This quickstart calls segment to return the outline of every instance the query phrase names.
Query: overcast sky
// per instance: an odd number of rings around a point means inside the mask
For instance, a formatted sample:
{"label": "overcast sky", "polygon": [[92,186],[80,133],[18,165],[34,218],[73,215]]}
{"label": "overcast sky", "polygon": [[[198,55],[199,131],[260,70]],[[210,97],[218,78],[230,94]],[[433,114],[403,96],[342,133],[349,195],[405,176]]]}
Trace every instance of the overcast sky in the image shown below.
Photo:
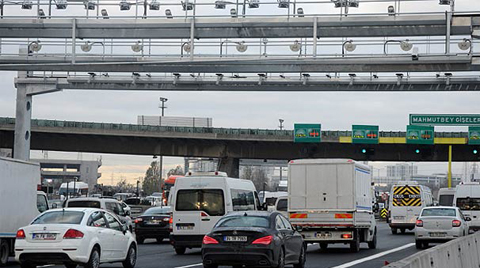
{"label": "overcast sky", "polygon": [[[306,92],[182,92],[80,91],[65,90],[57,93],[35,96],[33,103],[33,118],[61,120],[127,123],[135,124],[138,115],[160,115],[159,96],[168,98],[166,116],[207,117],[213,118],[213,127],[256,128],[274,129],[278,127],[278,119],[283,118],[286,129],[292,129],[295,122],[321,123],[324,130],[350,130],[353,124],[366,124],[379,125],[381,130],[404,131],[408,122],[408,115],[412,113],[464,113],[479,114],[480,110],[478,105],[479,93],[469,92],[376,93]],[[54,153],[49,151],[49,158],[83,159],[88,160],[102,158],[103,165],[100,171],[103,175],[99,182],[107,184],[118,181],[122,177],[132,180],[143,176],[152,159],[151,156],[130,156],[102,154]],[[16,72],[0,72],[1,93],[0,98],[0,117],[14,117],[16,92],[13,83]],[[410,10],[417,12],[429,10],[442,11],[446,7],[439,6],[437,0],[402,6],[404,12]],[[456,11],[480,11],[480,0],[456,0]],[[427,163],[420,166],[419,172],[425,174],[446,172],[447,167],[446,163]],[[362,12],[385,12],[389,3],[368,4]],[[166,157],[164,166],[167,170],[178,164],[183,164],[183,158]],[[467,131],[467,128],[444,128],[436,128],[437,131]],[[454,164],[454,173],[463,173],[463,164]],[[373,163],[377,168],[381,168],[380,175],[385,174],[384,163]],[[31,158],[43,158],[43,153],[34,151]],[[361,12],[360,8],[351,12]]]}

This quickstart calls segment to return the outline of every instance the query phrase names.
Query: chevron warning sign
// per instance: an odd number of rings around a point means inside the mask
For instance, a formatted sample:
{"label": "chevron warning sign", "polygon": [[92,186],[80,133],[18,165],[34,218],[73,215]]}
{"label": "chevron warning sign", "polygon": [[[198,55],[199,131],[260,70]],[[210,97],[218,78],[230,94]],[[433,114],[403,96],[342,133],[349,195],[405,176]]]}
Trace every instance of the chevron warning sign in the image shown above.
{"label": "chevron warning sign", "polygon": [[388,213],[388,210],[385,208],[383,208],[380,213],[381,218],[386,218]]}
{"label": "chevron warning sign", "polygon": [[395,186],[393,192],[393,206],[420,206],[422,205],[420,189],[420,186],[410,186],[406,185],[408,186]]}

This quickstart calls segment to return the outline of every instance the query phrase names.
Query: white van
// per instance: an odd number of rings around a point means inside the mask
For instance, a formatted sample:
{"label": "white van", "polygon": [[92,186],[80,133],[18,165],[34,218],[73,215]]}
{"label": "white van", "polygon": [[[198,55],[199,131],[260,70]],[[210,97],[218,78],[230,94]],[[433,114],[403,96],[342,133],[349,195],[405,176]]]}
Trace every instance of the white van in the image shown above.
{"label": "white van", "polygon": [[260,208],[260,204],[253,181],[231,178],[227,177],[225,173],[217,172],[209,172],[207,173],[195,174],[187,173],[187,176],[177,178],[175,185],[171,193],[171,200],[173,217],[171,226],[172,230],[170,237],[170,242],[174,247],[177,254],[184,254],[187,248],[201,247],[204,235],[210,231],[220,218],[230,212],[235,211],[257,210]]}
{"label": "white van", "polygon": [[415,227],[416,220],[422,209],[427,206],[431,206],[433,202],[432,194],[430,188],[419,184],[415,181],[399,181],[398,183],[392,186],[390,198],[389,219],[389,224],[392,234],[396,234],[399,229],[404,234],[406,229],[413,230]]}
{"label": "white van", "polygon": [[439,206],[455,206],[454,203],[454,197],[456,189],[454,188],[440,188],[438,194],[438,202]]}
{"label": "white van", "polygon": [[472,220],[470,223],[470,230],[475,231],[480,230],[480,184],[477,182],[470,182],[457,185],[454,198],[454,204],[459,207],[463,214],[471,218]]}

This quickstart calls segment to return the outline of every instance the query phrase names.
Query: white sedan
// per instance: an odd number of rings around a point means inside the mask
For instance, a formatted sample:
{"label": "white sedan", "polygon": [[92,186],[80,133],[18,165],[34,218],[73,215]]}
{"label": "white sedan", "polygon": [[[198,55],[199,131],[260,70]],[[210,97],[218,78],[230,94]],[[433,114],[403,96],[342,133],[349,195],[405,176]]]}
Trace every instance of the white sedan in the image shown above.
{"label": "white sedan", "polygon": [[423,208],[416,222],[415,235],[416,247],[419,249],[428,247],[428,243],[434,243],[443,242],[467,235],[469,230],[467,222],[471,220],[470,218],[464,216],[458,207],[440,206],[435,207],[427,207]]}
{"label": "white sedan", "polygon": [[111,213],[101,209],[91,208],[66,208],[46,211],[34,219],[31,225],[20,228],[17,232],[15,247],[15,255],[16,261],[20,262],[22,268],[30,268],[38,265],[57,264],[63,264],[68,268],[73,268],[81,264],[87,268],[98,268],[101,263],[121,262],[125,268],[132,268],[136,265],[137,253],[137,244],[135,238],[125,225],[121,224],[119,220]]}

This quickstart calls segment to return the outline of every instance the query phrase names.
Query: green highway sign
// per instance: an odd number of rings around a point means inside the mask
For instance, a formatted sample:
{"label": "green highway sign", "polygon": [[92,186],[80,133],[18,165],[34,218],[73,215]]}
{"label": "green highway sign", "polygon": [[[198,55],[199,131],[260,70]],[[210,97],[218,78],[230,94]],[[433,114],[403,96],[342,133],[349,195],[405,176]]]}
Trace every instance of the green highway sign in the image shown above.
{"label": "green highway sign", "polygon": [[299,143],[317,143],[321,142],[321,124],[294,124],[294,142]]}
{"label": "green highway sign", "polygon": [[480,114],[410,114],[410,120],[409,124],[412,125],[441,126],[480,126]]}
{"label": "green highway sign", "polygon": [[469,127],[468,140],[468,144],[477,145],[479,145],[480,143],[480,127]]}
{"label": "green highway sign", "polygon": [[379,128],[378,126],[366,125],[353,125],[352,128],[352,143],[363,144],[378,144],[379,142]]}
{"label": "green highway sign", "polygon": [[406,137],[406,143],[409,144],[429,144],[433,145],[434,143],[434,127],[428,126],[415,126],[409,125],[407,126]]}

